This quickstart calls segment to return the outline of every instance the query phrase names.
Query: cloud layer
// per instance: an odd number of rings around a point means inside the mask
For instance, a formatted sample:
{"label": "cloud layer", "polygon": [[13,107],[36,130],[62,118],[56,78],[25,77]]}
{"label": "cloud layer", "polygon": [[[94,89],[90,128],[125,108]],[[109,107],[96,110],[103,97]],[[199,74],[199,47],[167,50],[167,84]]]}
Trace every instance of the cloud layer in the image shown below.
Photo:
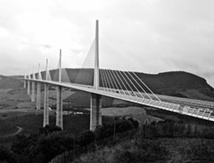
{"label": "cloud layer", "polygon": [[26,69],[37,68],[38,63],[42,64],[44,69],[45,58],[49,58],[50,68],[56,68],[58,58],[59,48],[63,49],[63,63],[64,67],[80,67],[83,62],[86,55],[94,38],[95,30],[95,20],[100,19],[100,49],[101,67],[106,68],[106,67],[139,71],[147,73],[156,73],[175,70],[191,72],[206,78],[211,85],[214,86],[214,68],[213,64],[214,56],[214,0],[178,0],[147,0],[143,1],[139,0],[93,0],[89,1],[85,0],[45,0],[0,0],[0,74],[10,75],[13,74],[23,74]]}

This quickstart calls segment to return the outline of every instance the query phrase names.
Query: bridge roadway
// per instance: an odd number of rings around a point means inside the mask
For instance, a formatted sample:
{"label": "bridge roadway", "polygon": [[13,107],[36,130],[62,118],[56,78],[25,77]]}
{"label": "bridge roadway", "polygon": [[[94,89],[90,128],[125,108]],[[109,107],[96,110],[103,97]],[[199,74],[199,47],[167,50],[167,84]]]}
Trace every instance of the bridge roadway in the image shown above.
{"label": "bridge roadway", "polygon": [[199,100],[186,98],[177,97],[164,95],[156,94],[155,95],[150,93],[136,92],[124,90],[120,90],[107,88],[101,88],[103,87],[99,88],[106,91],[113,92],[123,94],[130,95],[134,95],[139,97],[150,98],[154,100],[156,100],[160,99],[162,101],[173,103],[179,104],[183,106],[187,105],[188,106],[199,108],[209,108],[214,110],[214,102],[210,101]]}
{"label": "bridge roadway", "polygon": [[[23,79],[26,80],[32,81],[36,82],[45,83],[58,86],[62,86],[62,87],[75,89],[87,92],[101,95],[131,102],[139,104],[153,107],[169,111],[194,117],[211,121],[214,121],[214,115],[210,114],[213,112],[208,108],[214,109],[214,102],[205,101],[182,98],[172,97],[173,96],[157,95],[157,96],[160,100],[157,99],[155,95],[143,93],[129,91],[119,90],[107,88],[100,87],[96,90],[93,86],[73,83],[63,82],[59,83],[59,82],[47,80],[31,79]],[[152,96],[149,98],[147,97]]]}

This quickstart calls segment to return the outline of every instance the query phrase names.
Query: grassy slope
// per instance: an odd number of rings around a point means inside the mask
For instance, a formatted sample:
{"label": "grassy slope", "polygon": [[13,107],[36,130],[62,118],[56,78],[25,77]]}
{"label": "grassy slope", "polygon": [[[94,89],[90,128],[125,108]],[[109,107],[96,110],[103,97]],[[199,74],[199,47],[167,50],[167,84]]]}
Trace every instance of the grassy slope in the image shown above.
{"label": "grassy slope", "polygon": [[[19,116],[3,120],[0,120],[0,146],[2,145],[10,147],[13,141],[14,141],[14,137],[8,137],[6,136],[12,134],[17,131],[17,127],[16,126],[23,128],[23,130],[20,134],[26,134],[28,135],[39,131],[37,130],[43,126],[43,114],[39,114],[35,115],[31,114],[32,115],[27,115]],[[84,131],[89,129],[89,114],[84,114],[86,115],[70,115],[64,116],[64,129],[69,131],[75,134],[78,134]],[[56,117],[54,116],[50,116],[50,124],[54,125],[56,122]]]}
{"label": "grassy slope", "polygon": [[94,152],[90,152],[86,154],[81,155],[80,158],[76,159],[73,163],[127,163],[131,162],[140,163],[144,162],[157,163],[174,162],[172,163],[183,162],[212,162],[214,157],[213,156],[213,151],[214,145],[213,147],[214,140],[205,139],[189,138],[176,138],[172,139],[168,138],[150,139],[145,139],[138,137],[130,139],[128,138],[124,140],[120,141],[114,146],[106,146],[99,149]]}
{"label": "grassy slope", "polygon": [[[168,72],[164,73],[160,73],[156,75],[151,75],[140,73],[137,74],[153,91],[159,94],[179,96],[185,96],[189,98],[193,98],[205,100],[214,100],[214,90],[211,86],[207,84],[206,80],[200,77],[190,73],[184,72]],[[202,96],[206,95],[206,97]]]}

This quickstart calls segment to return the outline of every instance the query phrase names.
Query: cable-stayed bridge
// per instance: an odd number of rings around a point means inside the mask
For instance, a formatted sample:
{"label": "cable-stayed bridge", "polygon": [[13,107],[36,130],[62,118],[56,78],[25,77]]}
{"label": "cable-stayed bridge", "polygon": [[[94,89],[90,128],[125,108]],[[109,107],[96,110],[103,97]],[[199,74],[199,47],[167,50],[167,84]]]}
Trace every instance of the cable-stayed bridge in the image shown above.
{"label": "cable-stayed bridge", "polygon": [[[143,81],[136,73],[129,71],[123,71],[107,69],[100,69],[99,64],[99,48],[98,25],[98,20],[96,23],[96,36],[83,65],[84,68],[71,70],[72,69],[62,69],[61,62],[61,49],[60,51],[60,55],[58,67],[56,70],[48,70],[48,59],[46,62],[46,70],[41,72],[40,70],[36,73],[25,75],[24,80],[24,85],[27,89],[32,101],[36,101],[37,109],[41,109],[41,84],[44,84],[44,115],[43,126],[49,124],[49,86],[52,85],[56,87],[57,93],[56,125],[63,128],[63,105],[62,92],[63,88],[71,88],[91,93],[90,116],[90,129],[94,130],[97,126],[102,124],[102,116],[101,112],[102,102],[102,96],[106,96],[127,101],[138,104],[152,107],[163,110],[210,121],[214,121],[214,117],[212,114],[212,109],[214,109],[214,102],[175,97],[155,94]],[[91,67],[87,66],[92,63]]]}

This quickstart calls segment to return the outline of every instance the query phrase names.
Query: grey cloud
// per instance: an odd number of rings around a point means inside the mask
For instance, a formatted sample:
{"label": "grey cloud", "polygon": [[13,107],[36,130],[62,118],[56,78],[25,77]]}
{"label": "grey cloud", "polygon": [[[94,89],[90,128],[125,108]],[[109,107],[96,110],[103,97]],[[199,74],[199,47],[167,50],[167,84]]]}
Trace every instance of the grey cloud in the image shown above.
{"label": "grey cloud", "polygon": [[[101,62],[103,67],[112,67],[121,68],[117,62],[123,63],[127,69],[150,73],[158,73],[161,71],[180,70],[192,72],[207,78],[214,87],[214,78],[212,75],[213,70],[214,50],[214,0],[208,0],[204,1],[198,0],[149,0],[145,1],[137,0],[114,0],[104,1],[100,0],[86,1],[87,8],[81,5],[84,1],[77,2],[69,0],[61,1],[56,0],[50,1],[44,1],[40,0],[30,5],[30,0],[24,6],[24,0],[17,1],[15,0],[2,0],[0,3],[0,26],[8,30],[11,34],[7,41],[3,41],[0,37],[0,53],[2,65],[0,73],[21,73],[18,67],[19,65],[23,69],[29,65],[36,65],[47,57],[51,58],[53,63],[57,62],[58,50],[51,51],[52,47],[44,41],[43,44],[36,45],[28,35],[23,35],[21,27],[17,20],[17,16],[25,11],[32,11],[36,13],[46,13],[49,17],[54,18],[62,19],[76,25],[79,30],[79,39],[75,34],[68,35],[78,42],[78,47],[72,44],[69,51],[63,53],[67,60],[66,65],[72,64],[76,66],[84,60],[82,56],[86,56],[88,50],[94,37],[94,19],[100,19],[100,54]],[[27,41],[23,42],[13,36],[20,38],[24,37]],[[6,62],[12,63],[10,66],[7,66]],[[8,57],[5,57],[5,52]],[[25,58],[24,60],[19,58]]]}

